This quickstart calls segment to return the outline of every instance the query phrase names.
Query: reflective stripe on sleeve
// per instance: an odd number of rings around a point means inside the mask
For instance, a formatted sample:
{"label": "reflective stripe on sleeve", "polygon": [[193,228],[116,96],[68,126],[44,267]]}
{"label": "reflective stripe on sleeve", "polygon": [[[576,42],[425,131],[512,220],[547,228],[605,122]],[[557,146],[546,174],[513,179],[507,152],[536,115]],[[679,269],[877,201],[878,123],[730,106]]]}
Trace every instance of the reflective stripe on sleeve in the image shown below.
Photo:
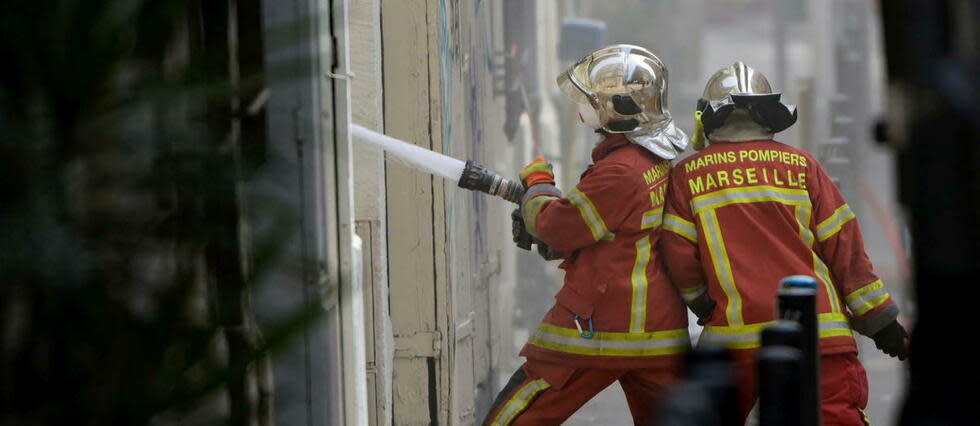
{"label": "reflective stripe on sleeve", "polygon": [[698,196],[691,200],[692,214],[697,215],[704,211],[714,209],[732,204],[760,202],[777,202],[789,205],[810,205],[809,193],[805,190],[799,189],[788,189],[764,185],[744,187],[721,190]]}
{"label": "reflective stripe on sleeve", "polygon": [[664,216],[663,223],[663,228],[687,239],[693,243],[697,244],[698,240],[695,224],[675,215],[669,213]]}
{"label": "reflective stripe on sleeve", "polygon": [[525,203],[522,209],[522,213],[525,223],[525,228],[533,235],[537,235],[536,221],[537,217],[544,205],[551,201],[557,200],[557,197],[545,195],[541,195],[530,200]]}
{"label": "reflective stripe on sleeve", "polygon": [[[706,326],[702,332],[698,345],[722,346],[731,349],[746,349],[757,348],[761,346],[760,332],[767,327],[775,323],[775,321],[738,326]],[[854,337],[846,316],[838,313],[823,313],[818,315],[818,328],[819,338],[846,337]]]}
{"label": "reflective stripe on sleeve", "polygon": [[730,262],[715,211],[707,210],[700,216],[711,258],[718,281],[727,297],[726,316],[729,324],[738,325],[743,325],[741,297],[734,280]]}
{"label": "reflective stripe on sleeve", "polygon": [[545,323],[541,323],[529,340],[528,344],[555,351],[583,355],[626,357],[664,355],[683,353],[690,347],[690,341],[687,329],[637,333],[610,332],[596,331],[591,339],[582,338],[578,330],[565,328]]}
{"label": "reflective stripe on sleeve", "polygon": [[663,207],[661,207],[651,210],[644,212],[642,216],[641,223],[641,230],[654,229],[660,226],[663,222]]}
{"label": "reflective stripe on sleeve", "polygon": [[533,399],[540,393],[551,386],[543,379],[537,379],[527,383],[518,389],[499,412],[491,423],[494,426],[503,426],[510,425],[519,414],[524,411]]}
{"label": "reflective stripe on sleeve", "polygon": [[595,241],[604,240],[613,240],[613,235],[608,229],[591,200],[582,192],[576,188],[571,191],[568,195],[569,201],[578,208],[583,219],[591,231]]}
{"label": "reflective stripe on sleeve", "polygon": [[692,302],[704,293],[706,292],[706,286],[700,286],[689,288],[680,288],[680,294],[683,300],[688,304]]}
{"label": "reflective stripe on sleeve", "polygon": [[845,204],[840,207],[829,217],[817,225],[816,229],[817,239],[822,242],[828,239],[840,231],[845,224],[856,217],[848,204]]}
{"label": "reflective stripe on sleeve", "polygon": [[881,280],[877,280],[849,294],[845,298],[846,302],[849,308],[855,315],[860,316],[880,306],[886,302],[890,296]]}
{"label": "reflective stripe on sleeve", "polygon": [[636,256],[631,278],[632,286],[632,299],[629,331],[635,333],[642,333],[645,327],[648,285],[647,270],[651,254],[651,246],[649,236],[645,236],[636,242]]}

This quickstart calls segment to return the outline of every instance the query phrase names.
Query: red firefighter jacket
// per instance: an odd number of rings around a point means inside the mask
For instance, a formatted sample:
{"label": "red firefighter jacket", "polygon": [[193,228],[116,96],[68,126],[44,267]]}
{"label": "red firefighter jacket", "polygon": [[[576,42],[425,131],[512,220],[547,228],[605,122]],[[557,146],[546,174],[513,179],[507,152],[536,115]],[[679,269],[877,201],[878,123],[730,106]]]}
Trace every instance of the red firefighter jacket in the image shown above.
{"label": "red firefighter jacket", "polygon": [[675,363],[679,355],[689,347],[686,308],[676,289],[670,285],[660,256],[656,250],[660,233],[667,180],[671,163],[630,142],[621,135],[611,135],[592,151],[593,164],[584,172],[578,185],[564,197],[552,185],[534,185],[525,195],[522,210],[528,231],[539,239],[567,255],[560,267],[565,270],[564,285],[556,296],[556,304],[546,315],[521,352],[525,357],[585,368],[647,368]]}
{"label": "red firefighter jacket", "polygon": [[853,213],[840,192],[817,161],[808,153],[780,143],[768,141],[716,143],[679,164],[672,170],[664,224],[663,250],[673,284],[679,288],[684,299],[690,302],[705,290],[717,303],[711,319],[702,333],[701,342],[724,345],[732,349],[750,349],[760,347],[759,332],[776,318],[776,297],[781,279],[791,275],[810,275],[818,280],[818,320],[822,354],[856,351],[851,328],[870,336],[896,318],[899,311],[873,269],[864,249],[862,237]]}

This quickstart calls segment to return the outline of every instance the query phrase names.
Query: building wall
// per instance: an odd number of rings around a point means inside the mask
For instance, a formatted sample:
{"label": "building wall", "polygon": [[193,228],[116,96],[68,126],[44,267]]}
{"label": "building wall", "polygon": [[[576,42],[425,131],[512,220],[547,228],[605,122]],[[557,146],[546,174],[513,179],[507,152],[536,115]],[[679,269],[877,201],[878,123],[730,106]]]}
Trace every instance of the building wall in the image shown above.
{"label": "building wall", "polygon": [[[394,356],[394,341],[389,309],[387,254],[387,216],[385,160],[383,152],[375,147],[359,144],[354,145],[355,213],[356,233],[364,241],[362,262],[364,282],[365,317],[368,399],[368,416],[370,425],[392,425],[392,371]],[[380,1],[376,0],[358,0],[350,4],[351,59],[354,77],[352,81],[352,119],[354,123],[379,132],[384,132],[384,116]]]}
{"label": "building wall", "polygon": [[[510,240],[510,211],[516,207],[502,200],[464,190],[362,145],[355,148],[356,232],[365,242],[364,258],[365,292],[372,295],[366,305],[370,423],[375,424],[472,424],[481,421],[496,394],[520,362],[517,353],[526,335],[527,323],[514,324],[515,311],[533,311],[536,323],[557,286],[545,283],[544,297],[533,300],[534,310],[520,300],[521,269],[557,269],[528,252],[518,251]],[[353,122],[403,140],[462,159],[472,159],[508,177],[515,177],[521,166],[542,149],[560,160],[553,91],[515,92],[515,67],[527,63],[506,57],[504,1],[469,1],[447,0],[403,1],[363,0],[352,4]],[[553,2],[531,2],[536,22],[519,42],[521,49],[555,55],[558,19]],[[555,60],[533,61],[536,81],[524,88],[553,87]],[[511,137],[503,129],[509,113],[517,128]],[[543,135],[550,144],[535,150],[534,135]],[[557,272],[542,276],[550,282],[557,282]],[[523,101],[525,94],[536,100],[533,108]]]}

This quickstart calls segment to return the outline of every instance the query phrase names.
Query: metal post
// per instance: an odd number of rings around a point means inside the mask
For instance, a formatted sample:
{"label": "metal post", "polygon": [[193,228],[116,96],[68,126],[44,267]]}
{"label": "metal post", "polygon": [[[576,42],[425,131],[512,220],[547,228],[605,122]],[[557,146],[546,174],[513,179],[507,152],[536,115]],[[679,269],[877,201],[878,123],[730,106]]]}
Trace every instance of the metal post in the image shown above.
{"label": "metal post", "polygon": [[687,368],[685,380],[674,389],[657,410],[658,416],[654,424],[663,425],[721,426],[734,426],[738,424],[737,406],[738,394],[730,353],[726,349],[716,348],[699,348],[688,354],[686,361]]}
{"label": "metal post", "polygon": [[801,377],[804,356],[798,349],[782,345],[762,347],[759,357],[759,426],[793,426],[803,424],[800,420],[805,417],[801,408],[801,401],[798,395],[805,393]]}
{"label": "metal post", "polygon": [[802,354],[801,401],[801,426],[815,426],[820,424],[819,352],[818,327],[816,308],[816,291],[817,283],[814,278],[807,276],[790,276],[782,280],[778,296],[779,315],[781,319],[799,322],[801,333],[800,349]]}
{"label": "metal post", "polygon": [[803,340],[802,327],[797,321],[783,320],[778,320],[776,323],[764,329],[761,334],[761,343],[763,347],[781,345],[796,348],[802,350]]}
{"label": "metal post", "polygon": [[688,374],[691,380],[697,381],[702,384],[707,391],[710,399],[711,409],[715,412],[718,426],[738,426],[738,389],[733,369],[730,351],[720,348],[699,348],[688,355]]}

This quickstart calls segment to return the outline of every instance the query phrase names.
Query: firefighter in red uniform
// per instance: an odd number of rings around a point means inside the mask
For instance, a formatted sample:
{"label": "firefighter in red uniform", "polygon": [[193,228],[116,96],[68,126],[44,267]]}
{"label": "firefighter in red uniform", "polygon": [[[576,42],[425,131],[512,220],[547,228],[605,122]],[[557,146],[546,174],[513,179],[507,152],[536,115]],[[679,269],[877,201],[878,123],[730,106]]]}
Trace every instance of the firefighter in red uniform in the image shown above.
{"label": "firefighter in red uniform", "polygon": [[675,126],[666,108],[667,72],[661,61],[646,49],[627,45],[615,45],[595,51],[557,78],[562,91],[578,103],[581,120],[604,136],[592,152],[593,164],[584,172],[578,185],[564,196],[555,186],[550,164],[539,158],[520,174],[528,189],[520,205],[527,232],[564,255],[565,280],[553,306],[521,351],[527,362],[516,372],[498,396],[484,424],[499,425],[559,425],[601,390],[619,380],[636,424],[650,424],[658,400],[677,379],[683,354],[690,347],[685,305],[667,279],[657,247],[670,160],[687,146],[687,136]]}
{"label": "firefighter in red uniform", "polygon": [[[906,358],[906,332],[896,320],[899,311],[867,257],[855,215],[820,164],[810,154],[772,140],[774,134],[792,125],[798,116],[794,107],[783,105],[762,74],[740,62],[717,72],[708,82],[695,114],[696,130],[693,146],[701,150],[672,169],[661,243],[671,279],[705,328],[698,344],[722,345],[733,350],[740,387],[740,412],[744,419],[757,397],[755,365],[760,330],[776,319],[776,296],[781,278],[801,274],[818,279],[818,316],[820,344],[823,424],[864,425],[868,387],[865,371],[859,361],[852,330],[873,338],[877,347],[893,357]],[[711,144],[704,149],[704,136]]]}

